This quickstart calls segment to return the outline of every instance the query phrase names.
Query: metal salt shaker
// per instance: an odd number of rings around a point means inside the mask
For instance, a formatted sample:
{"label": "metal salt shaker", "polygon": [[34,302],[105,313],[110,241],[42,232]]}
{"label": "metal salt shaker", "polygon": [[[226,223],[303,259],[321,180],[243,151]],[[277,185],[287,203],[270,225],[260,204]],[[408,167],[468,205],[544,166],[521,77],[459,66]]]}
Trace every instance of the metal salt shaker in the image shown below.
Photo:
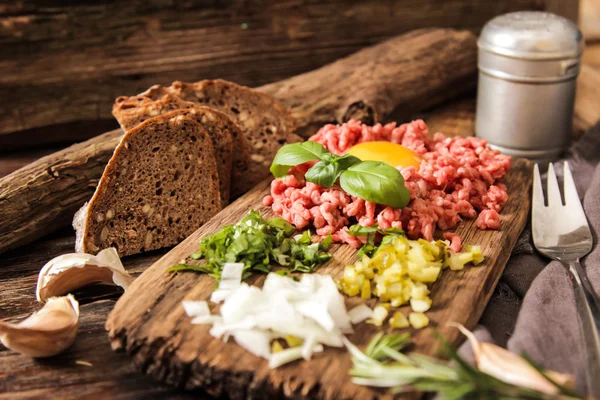
{"label": "metal salt shaker", "polygon": [[506,14],[493,19],[484,26],[478,42],[479,51],[478,60],[479,72],[475,135],[488,140],[490,146],[512,156],[524,157],[540,161],[555,159],[566,149],[571,139],[576,80],[578,74],[583,46],[582,35],[575,24],[569,20],[551,13],[526,11]]}

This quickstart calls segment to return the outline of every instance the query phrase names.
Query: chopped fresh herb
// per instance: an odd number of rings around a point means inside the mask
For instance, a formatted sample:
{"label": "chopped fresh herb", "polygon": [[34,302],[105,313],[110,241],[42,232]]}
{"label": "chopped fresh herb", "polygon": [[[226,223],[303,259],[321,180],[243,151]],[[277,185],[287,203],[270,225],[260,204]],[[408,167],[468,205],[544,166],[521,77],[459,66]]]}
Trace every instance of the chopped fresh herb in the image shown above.
{"label": "chopped fresh herb", "polygon": [[333,239],[332,238],[331,233],[328,233],[327,237],[320,242],[320,246],[321,250],[326,251],[328,251],[332,242]]}
{"label": "chopped fresh herb", "polygon": [[286,236],[290,236],[295,230],[294,226],[282,218],[272,218],[268,220],[267,219],[267,223],[272,226],[279,229],[283,230]]}
{"label": "chopped fresh herb", "polygon": [[185,270],[188,271],[195,271],[212,275],[212,270],[203,265],[187,264],[183,263],[170,267],[167,272],[181,271]]}
{"label": "chopped fresh herb", "polygon": [[358,259],[361,260],[364,254],[365,255],[370,256],[375,252],[376,248],[376,246],[372,244],[368,243],[367,243],[360,248],[357,254]]}
{"label": "chopped fresh herb", "polygon": [[293,226],[281,218],[263,219],[257,211],[251,210],[241,221],[234,225],[226,225],[218,232],[200,240],[200,250],[189,256],[195,260],[202,260],[206,262],[200,265],[183,263],[172,267],[167,271],[194,271],[206,273],[218,279],[225,263],[239,262],[244,264],[245,277],[251,272],[269,273],[274,265],[278,265],[286,267],[292,271],[307,272],[313,272],[316,267],[330,259],[331,255],[325,252],[331,242],[330,235],[320,243],[312,243],[310,232],[306,231],[291,238],[294,231]]}
{"label": "chopped fresh herb", "polygon": [[353,225],[349,228],[348,233],[355,236],[368,236],[371,234],[377,233],[378,230],[377,223],[372,226],[365,226],[358,224]]}
{"label": "chopped fresh herb", "polygon": [[375,253],[379,246],[375,246],[375,238],[378,233],[384,235],[381,241],[380,245],[386,244],[398,236],[405,236],[405,232],[401,229],[392,227],[384,229],[380,229],[376,223],[372,226],[368,227],[357,224],[353,225],[349,228],[348,233],[355,236],[367,236],[367,243],[361,247],[357,255],[359,260],[362,259],[363,255],[371,256]]}

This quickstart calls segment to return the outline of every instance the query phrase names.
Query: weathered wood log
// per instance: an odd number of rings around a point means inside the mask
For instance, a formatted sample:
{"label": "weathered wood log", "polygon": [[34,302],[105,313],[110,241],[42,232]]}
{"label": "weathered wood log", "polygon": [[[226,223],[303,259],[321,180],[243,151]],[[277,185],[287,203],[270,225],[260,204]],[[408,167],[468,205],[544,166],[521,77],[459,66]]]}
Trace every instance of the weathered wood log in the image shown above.
{"label": "weathered wood log", "polygon": [[[406,105],[412,109],[431,106],[434,101],[438,102],[455,96],[471,88],[475,81],[476,59],[475,37],[471,33],[444,29],[431,29],[413,32],[400,36],[310,73],[261,88],[290,107],[300,122],[302,131],[307,135],[323,123],[340,121],[365,115],[357,112],[357,102],[365,105],[370,122],[387,114],[399,106]],[[91,195],[118,140],[119,131],[113,131],[44,158],[35,163],[0,180],[0,253],[30,241],[69,223],[73,214]],[[354,73],[361,63],[370,65],[370,69]],[[327,89],[335,81],[335,90]],[[370,86],[378,90],[370,90]]]}
{"label": "weathered wood log", "polygon": [[439,103],[473,88],[476,82],[475,78],[477,50],[475,36],[466,31],[430,29],[415,31],[393,38],[378,45],[368,48],[316,70],[279,82],[263,86],[260,89],[273,95],[291,108],[299,126],[297,133],[307,138],[323,125],[329,123],[337,123],[353,119],[358,119],[370,124],[384,120],[393,113],[400,120],[407,118],[415,112]]}
{"label": "weathered wood log", "polygon": [[123,133],[121,129],[112,131],[82,143],[77,144],[42,158],[12,173],[0,180],[0,252],[28,243],[69,223],[77,209],[90,198],[105,167],[120,139]]}
{"label": "weathered wood log", "polygon": [[545,8],[545,0],[395,0],[324,0],[316,2],[307,0],[233,0],[221,1],[189,0],[185,1],[135,0],[125,2],[116,0],[67,1],[19,0],[0,6],[0,44],[3,56],[0,60],[0,134],[65,122],[110,118],[112,102],[118,95],[139,93],[154,84],[170,84],[173,80],[192,81],[215,78],[227,79],[249,86],[258,86],[312,70],[371,44],[414,29],[435,26],[464,28],[476,31],[487,21],[498,14],[516,10]]}

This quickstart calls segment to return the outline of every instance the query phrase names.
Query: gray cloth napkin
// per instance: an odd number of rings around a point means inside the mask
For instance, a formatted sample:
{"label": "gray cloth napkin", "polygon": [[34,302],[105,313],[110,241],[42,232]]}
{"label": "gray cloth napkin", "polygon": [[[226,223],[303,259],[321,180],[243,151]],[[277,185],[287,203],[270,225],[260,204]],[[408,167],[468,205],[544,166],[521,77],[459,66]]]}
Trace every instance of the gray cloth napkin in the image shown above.
{"label": "gray cloth napkin", "polygon": [[[559,262],[550,262],[536,253],[532,245],[529,225],[521,236],[513,252],[500,281],[480,321],[481,326],[476,329],[476,334],[483,340],[492,341],[518,354],[524,353],[545,368],[576,375],[576,388],[581,393],[585,393],[585,367],[574,298],[570,280],[565,268]],[[583,135],[571,148],[566,158],[570,165],[594,238],[593,251],[581,261],[596,292],[600,294],[600,247],[598,241],[600,226],[600,122]],[[471,358],[470,347],[466,344],[460,348],[460,355]],[[560,181],[562,170],[562,161],[554,164]]]}

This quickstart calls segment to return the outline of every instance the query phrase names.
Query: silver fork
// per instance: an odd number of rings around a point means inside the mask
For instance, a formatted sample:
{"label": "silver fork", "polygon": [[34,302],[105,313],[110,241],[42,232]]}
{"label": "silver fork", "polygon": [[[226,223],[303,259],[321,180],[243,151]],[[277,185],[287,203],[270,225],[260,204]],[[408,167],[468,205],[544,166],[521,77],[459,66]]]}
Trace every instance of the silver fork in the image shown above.
{"label": "silver fork", "polygon": [[533,242],[538,251],[549,258],[560,261],[566,268],[569,273],[574,291],[582,340],[584,345],[583,352],[586,358],[586,372],[588,383],[589,395],[600,400],[600,299],[595,293],[589,281],[585,271],[580,264],[579,259],[589,253],[592,249],[593,239],[585,214],[578,196],[571,172],[567,162],[564,162],[564,206],[561,199],[561,194],[552,163],[549,164],[547,183],[548,207],[544,203],[544,195],[538,165],[534,165],[534,176],[532,200],[532,220]]}

